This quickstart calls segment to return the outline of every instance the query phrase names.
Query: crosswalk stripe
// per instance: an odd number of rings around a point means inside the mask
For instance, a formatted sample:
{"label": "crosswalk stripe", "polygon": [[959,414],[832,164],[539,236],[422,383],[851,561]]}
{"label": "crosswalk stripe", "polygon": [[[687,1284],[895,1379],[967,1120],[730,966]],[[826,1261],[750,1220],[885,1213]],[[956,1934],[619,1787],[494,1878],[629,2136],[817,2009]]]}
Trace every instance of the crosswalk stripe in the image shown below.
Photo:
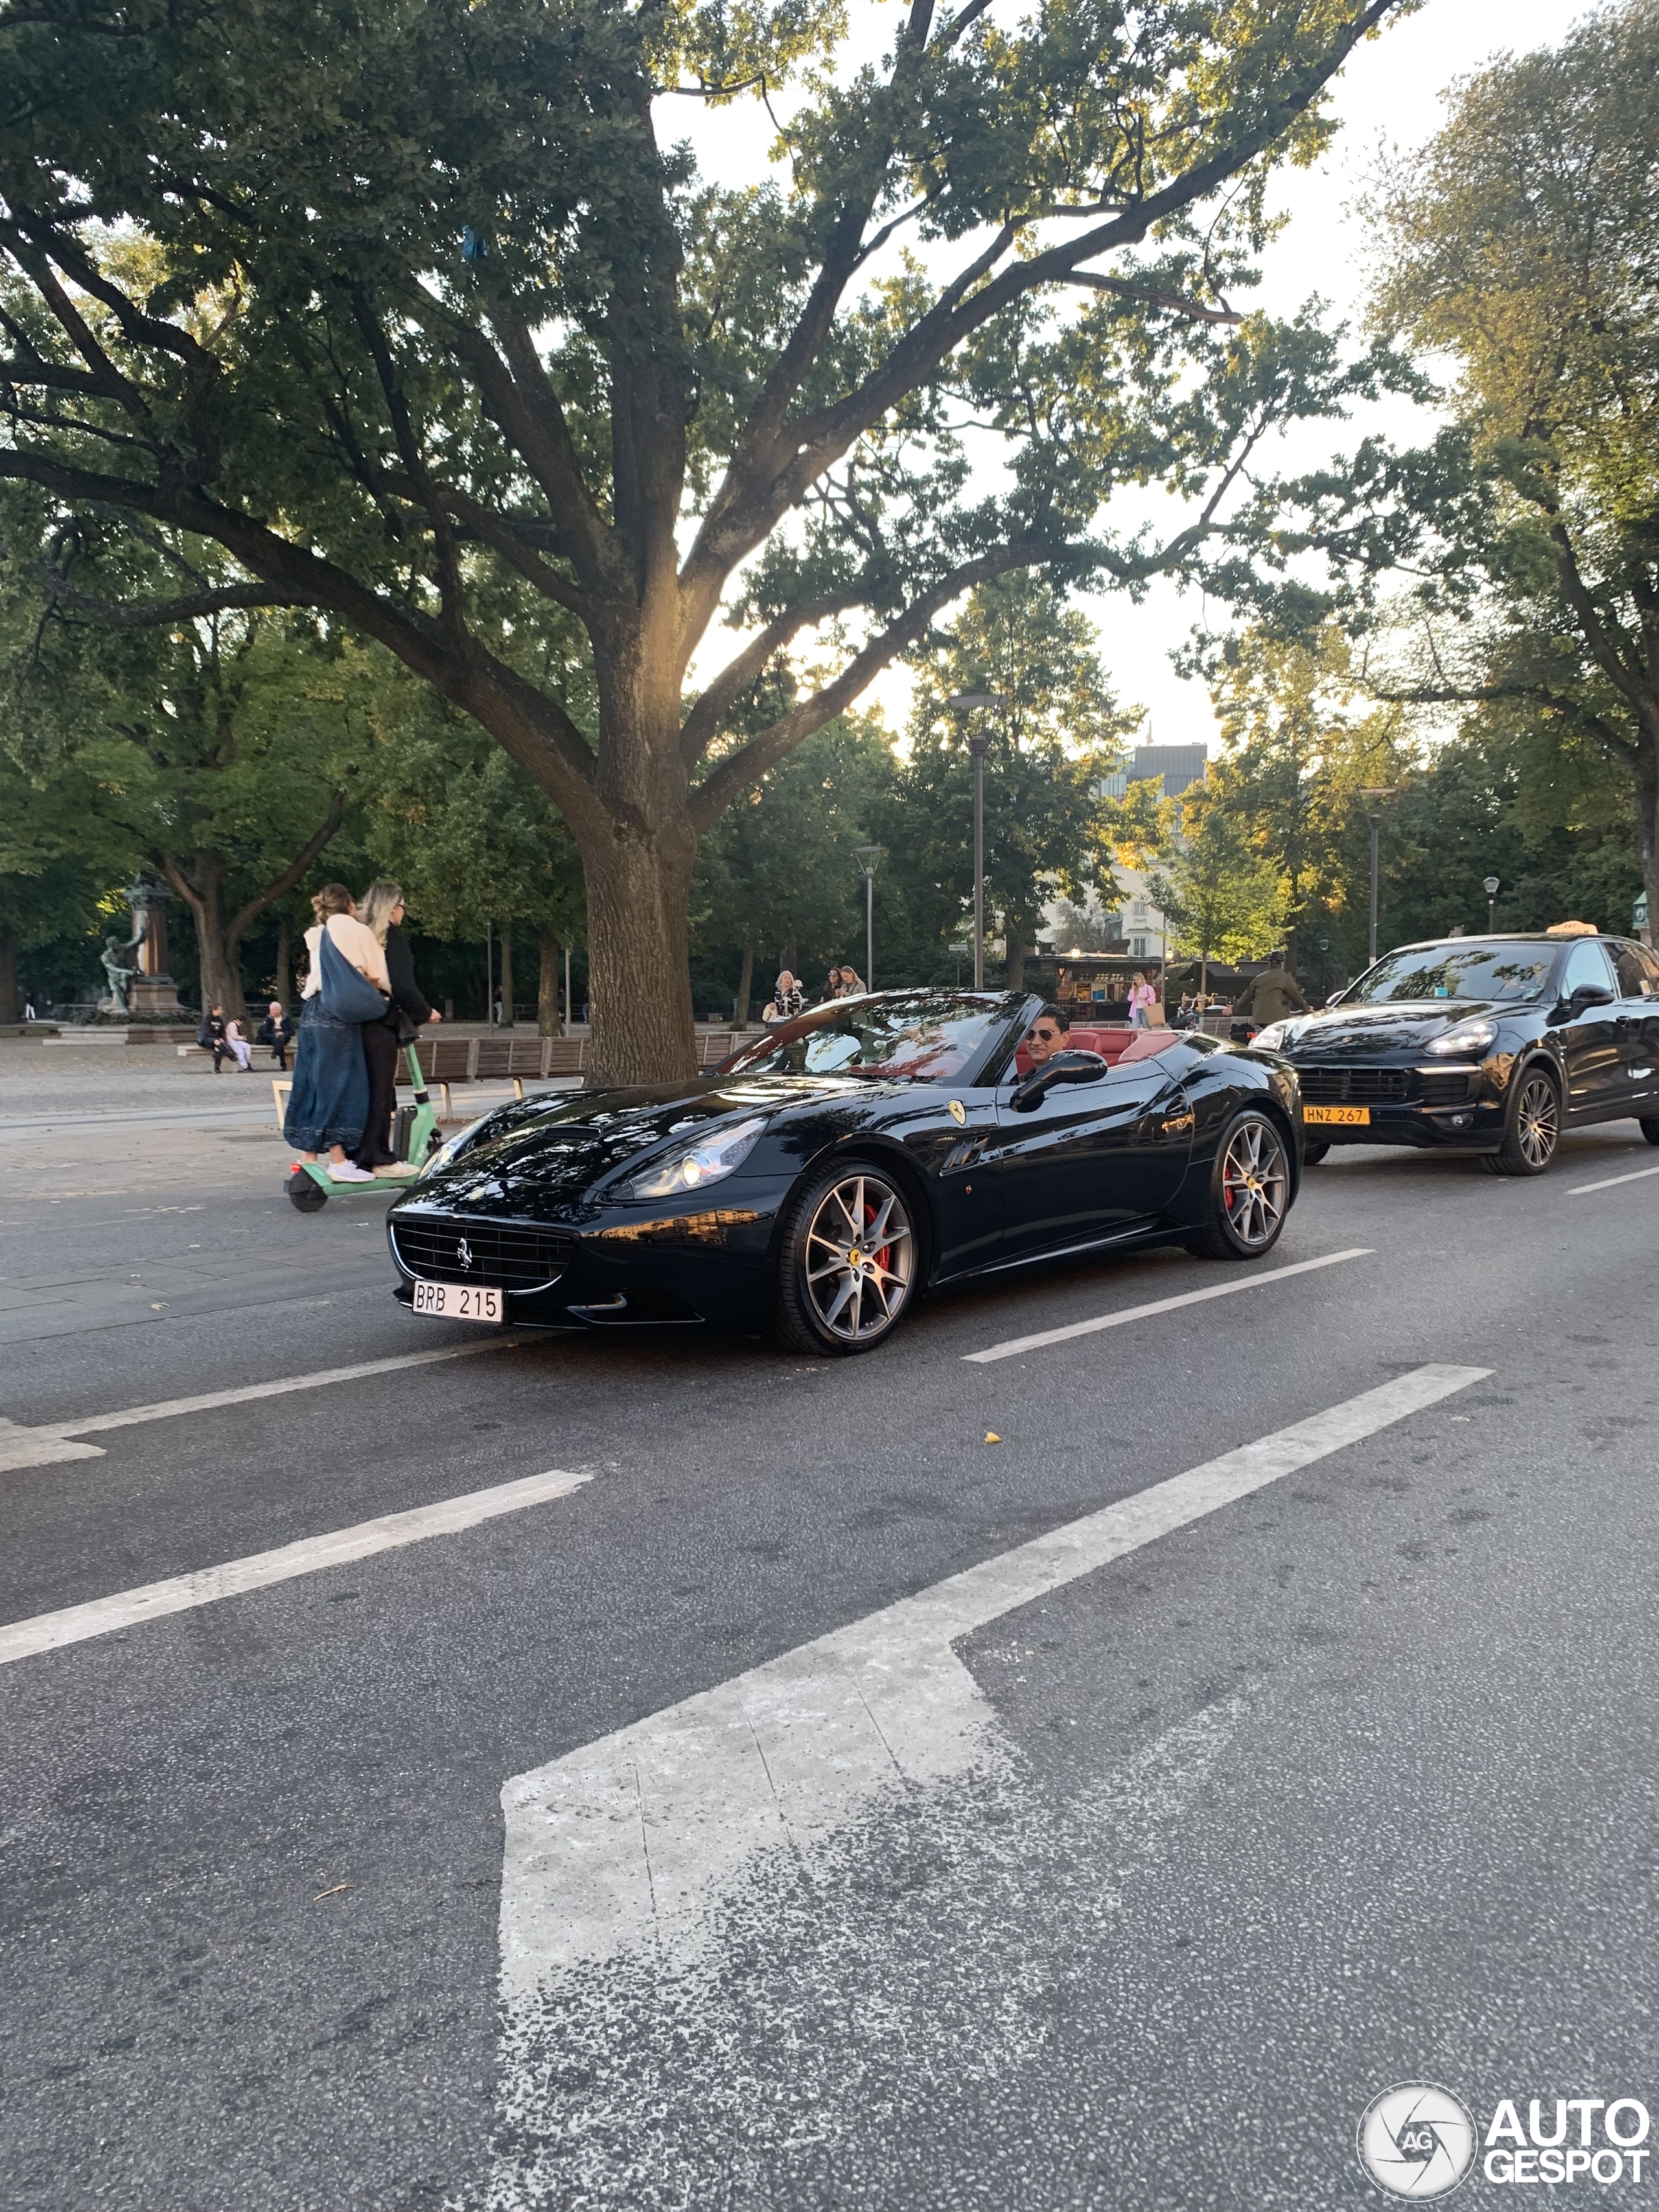
{"label": "crosswalk stripe", "polygon": [[564,1497],[591,1480],[591,1474],[556,1469],[368,1521],[253,1555],[0,1626],[0,1666],[69,1645],[440,1535],[459,1533],[489,1520]]}
{"label": "crosswalk stripe", "polygon": [[990,1364],[1192,1305],[1217,1299],[1372,1255],[1372,1248],[1353,1248],[1261,1273],[1237,1277],[1219,1284],[1004,1341],[963,1357],[972,1364]]}

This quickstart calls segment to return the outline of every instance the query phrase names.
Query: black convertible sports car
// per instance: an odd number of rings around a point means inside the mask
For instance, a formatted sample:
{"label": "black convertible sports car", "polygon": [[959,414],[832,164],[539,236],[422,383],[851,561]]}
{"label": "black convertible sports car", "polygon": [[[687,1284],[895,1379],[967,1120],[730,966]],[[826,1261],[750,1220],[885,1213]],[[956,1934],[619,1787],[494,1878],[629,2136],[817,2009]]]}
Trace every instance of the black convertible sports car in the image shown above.
{"label": "black convertible sports car", "polygon": [[1659,1145],[1659,958],[1645,946],[1620,938],[1578,935],[1458,938],[1413,945],[1389,952],[1320,1014],[1293,1018],[1259,1031],[1255,1046],[1288,1056],[1300,1076],[1310,1164],[1335,1144],[1391,1144],[1475,1152],[1488,1171],[1516,1176],[1543,1173],[1554,1158],[1562,1128],[1635,1115],[1650,1143]]}
{"label": "black convertible sports car", "polygon": [[771,1329],[790,1346],[815,1352],[861,1352],[882,1340],[925,1289],[1066,1255],[1171,1240],[1220,1258],[1255,1259],[1275,1243],[1299,1181],[1300,1110],[1295,1077],[1282,1061],[1174,1031],[1073,1031],[1101,1050],[1065,1049],[1033,1068],[1027,1026],[1042,1003],[1024,994],[914,990],[834,1002],[769,1032],[707,1076],[673,1087],[530,1098],[492,1112],[443,1146],[388,1215],[400,1298],[417,1312],[523,1326],[708,1322],[747,1333]]}

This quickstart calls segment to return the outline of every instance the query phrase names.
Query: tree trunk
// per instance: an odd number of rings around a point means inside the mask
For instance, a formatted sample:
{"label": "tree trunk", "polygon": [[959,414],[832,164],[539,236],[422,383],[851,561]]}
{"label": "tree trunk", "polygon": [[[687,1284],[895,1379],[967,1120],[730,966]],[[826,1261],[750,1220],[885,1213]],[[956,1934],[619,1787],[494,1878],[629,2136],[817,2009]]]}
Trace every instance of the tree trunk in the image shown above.
{"label": "tree trunk", "polygon": [[246,1024],[247,1018],[235,943],[228,941],[224,894],[228,862],[224,854],[210,854],[191,855],[192,872],[187,873],[184,863],[170,855],[161,855],[168,882],[190,906],[196,927],[201,975],[202,1013],[219,1005],[226,1018]]}
{"label": "tree trunk", "polygon": [[285,912],[279,919],[273,995],[286,1011],[290,1003],[292,954],[291,926],[289,917]]}
{"label": "tree trunk", "polygon": [[511,1029],[514,1025],[513,926],[509,920],[500,924],[498,933],[500,990],[502,1009],[501,1028]]}
{"label": "tree trunk", "polygon": [[15,938],[8,933],[0,933],[0,1024],[13,1024],[21,1019],[16,976],[17,944]]}
{"label": "tree trunk", "polygon": [[779,972],[787,971],[798,976],[798,963],[799,956],[798,945],[795,940],[790,940],[784,945],[780,954]]}
{"label": "tree trunk", "polygon": [[1648,923],[1645,939],[1650,944],[1656,942],[1655,933],[1659,927],[1659,781],[1645,778],[1638,770],[1635,798],[1638,857],[1641,866],[1647,903]]}
{"label": "tree trunk", "polygon": [[752,994],[755,951],[753,945],[746,945],[743,947],[742,965],[734,1008],[734,1023],[741,1029],[748,1024]]}
{"label": "tree trunk", "polygon": [[689,966],[689,915],[696,838],[688,817],[684,815],[653,834],[637,823],[582,841],[587,900],[588,994],[591,1013],[591,1067],[586,1086],[647,1085],[691,1079],[697,1073]]}
{"label": "tree trunk", "polygon": [[544,927],[538,932],[538,1031],[543,1036],[559,1035],[560,965],[563,948],[560,939],[552,930]]}
{"label": "tree trunk", "polygon": [[1027,947],[1011,935],[1006,939],[1005,988],[1011,992],[1022,990],[1024,987],[1024,969],[1028,954]]}

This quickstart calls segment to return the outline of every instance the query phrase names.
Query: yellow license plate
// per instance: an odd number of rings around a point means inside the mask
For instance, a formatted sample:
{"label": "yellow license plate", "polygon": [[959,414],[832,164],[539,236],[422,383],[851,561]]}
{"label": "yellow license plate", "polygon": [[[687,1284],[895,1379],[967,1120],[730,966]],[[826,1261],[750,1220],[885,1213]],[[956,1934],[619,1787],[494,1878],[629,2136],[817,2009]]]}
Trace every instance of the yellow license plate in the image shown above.
{"label": "yellow license plate", "polygon": [[1330,1125],[1368,1126],[1370,1119],[1369,1108],[1362,1106],[1323,1106],[1310,1105],[1304,1108],[1304,1122],[1310,1124]]}

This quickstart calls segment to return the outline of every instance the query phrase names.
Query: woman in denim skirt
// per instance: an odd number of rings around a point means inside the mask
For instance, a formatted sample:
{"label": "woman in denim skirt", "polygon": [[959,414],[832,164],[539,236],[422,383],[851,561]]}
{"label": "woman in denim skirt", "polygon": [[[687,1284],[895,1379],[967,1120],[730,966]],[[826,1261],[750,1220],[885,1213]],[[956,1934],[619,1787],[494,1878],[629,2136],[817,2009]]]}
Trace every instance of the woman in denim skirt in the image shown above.
{"label": "woman in denim skirt", "polygon": [[383,992],[390,992],[384,951],[373,933],[358,921],[351,896],[343,885],[327,884],[312,900],[317,924],[305,934],[311,963],[303,994],[293,1084],[283,1122],[284,1139],[297,1149],[303,1162],[314,1163],[326,1149],[331,1179],[343,1182],[374,1180],[349,1158],[362,1142],[368,1110],[369,1083],[361,1023],[342,1021],[325,1012],[321,1000],[321,939],[325,930],[342,956]]}

